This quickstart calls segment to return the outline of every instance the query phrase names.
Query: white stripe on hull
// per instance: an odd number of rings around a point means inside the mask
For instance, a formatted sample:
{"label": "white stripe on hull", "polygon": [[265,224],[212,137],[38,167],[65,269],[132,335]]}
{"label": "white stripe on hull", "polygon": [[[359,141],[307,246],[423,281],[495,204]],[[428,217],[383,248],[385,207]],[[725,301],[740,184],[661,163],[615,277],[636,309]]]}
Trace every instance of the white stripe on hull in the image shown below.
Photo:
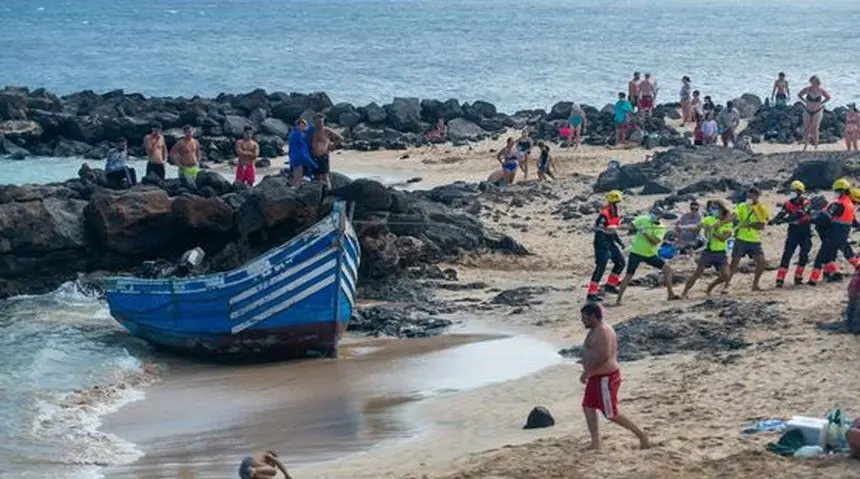
{"label": "white stripe on hull", "polygon": [[340,288],[341,290],[344,294],[349,302],[351,307],[354,307],[354,295],[353,293],[343,279],[341,279],[340,284]]}
{"label": "white stripe on hull", "polygon": [[266,289],[272,285],[280,282],[306,268],[312,264],[324,258],[337,252],[337,249],[327,249],[323,251],[299,264],[288,269],[267,280],[232,297],[229,302],[232,305],[255,295]]}
{"label": "white stripe on hull", "polygon": [[337,263],[337,259],[332,259],[308,272],[287,284],[248,304],[231,312],[230,318],[234,320],[239,320],[243,316],[252,311],[266,304],[280,300],[283,296],[309,282],[321,275],[336,268]]}
{"label": "white stripe on hull", "polygon": [[336,279],[336,275],[332,275],[307,289],[290,299],[274,306],[258,315],[244,322],[237,325],[232,328],[232,333],[237,334],[274,315],[307,298],[334,283]]}

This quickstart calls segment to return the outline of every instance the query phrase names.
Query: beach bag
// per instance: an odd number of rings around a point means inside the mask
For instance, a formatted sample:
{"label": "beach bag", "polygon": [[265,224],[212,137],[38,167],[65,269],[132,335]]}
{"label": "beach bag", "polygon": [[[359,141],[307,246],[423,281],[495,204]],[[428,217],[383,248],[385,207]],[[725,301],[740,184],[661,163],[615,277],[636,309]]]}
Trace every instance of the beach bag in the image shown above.
{"label": "beach bag", "polygon": [[555,425],[554,419],[548,409],[543,406],[537,406],[532,409],[527,418],[526,424],[523,427],[523,429],[531,429],[551,427]]}

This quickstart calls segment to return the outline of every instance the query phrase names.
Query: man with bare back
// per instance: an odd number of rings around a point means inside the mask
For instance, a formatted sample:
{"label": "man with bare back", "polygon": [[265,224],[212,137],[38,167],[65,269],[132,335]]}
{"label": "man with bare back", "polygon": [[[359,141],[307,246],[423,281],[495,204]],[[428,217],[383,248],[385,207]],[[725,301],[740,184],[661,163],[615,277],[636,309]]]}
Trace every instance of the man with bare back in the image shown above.
{"label": "man with bare back", "polygon": [[309,131],[311,139],[311,154],[318,167],[315,176],[315,181],[322,182],[327,188],[331,187],[330,173],[331,173],[329,157],[333,141],[339,142],[344,140],[342,136],[324,124],[324,116],[321,112],[314,115],[313,124],[313,128]]}
{"label": "man with bare back", "polygon": [[590,450],[599,450],[601,446],[597,412],[599,409],[607,419],[635,434],[640,442],[640,448],[645,449],[650,447],[648,436],[629,419],[620,413],[618,407],[618,393],[621,383],[620,365],[617,360],[617,339],[613,328],[603,321],[603,310],[599,304],[590,302],[581,308],[581,319],[583,324],[589,331],[584,342],[584,351],[582,355],[583,372],[579,380],[586,385],[582,404],[591,438]]}
{"label": "man with bare back", "polygon": [[240,479],[267,479],[274,478],[280,471],[286,479],[292,479],[286,468],[275,452],[270,451],[258,452],[251,456],[246,457],[240,464],[239,473]]}
{"label": "man with bare back", "polygon": [[148,159],[146,170],[146,176],[153,174],[163,181],[165,178],[165,168],[164,164],[168,156],[165,138],[162,133],[162,125],[159,123],[153,123],[151,126],[151,133],[144,137],[144,146]]}
{"label": "man with bare back", "polygon": [[200,170],[199,166],[200,160],[200,146],[198,142],[194,137],[194,130],[192,126],[187,125],[183,127],[184,137],[178,141],[171,149],[170,154],[170,158],[178,166],[179,179],[187,184],[191,185],[195,184],[196,177]]}

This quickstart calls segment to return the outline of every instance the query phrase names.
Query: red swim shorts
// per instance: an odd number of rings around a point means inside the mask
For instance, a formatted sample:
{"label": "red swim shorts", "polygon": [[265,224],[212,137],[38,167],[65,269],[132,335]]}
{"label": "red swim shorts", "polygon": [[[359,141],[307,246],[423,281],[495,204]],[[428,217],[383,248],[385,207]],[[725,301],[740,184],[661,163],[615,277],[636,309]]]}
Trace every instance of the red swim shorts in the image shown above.
{"label": "red swim shorts", "polygon": [[235,182],[240,184],[243,183],[253,187],[256,179],[255,170],[255,165],[251,164],[239,163],[236,168]]}
{"label": "red swim shorts", "polygon": [[653,97],[647,96],[643,96],[639,99],[638,103],[638,107],[641,109],[650,109],[654,107]]}
{"label": "red swim shorts", "polygon": [[587,379],[582,404],[584,408],[596,409],[601,411],[607,419],[611,419],[617,416],[618,412],[618,393],[621,383],[621,378],[620,369],[606,375],[591,376]]}

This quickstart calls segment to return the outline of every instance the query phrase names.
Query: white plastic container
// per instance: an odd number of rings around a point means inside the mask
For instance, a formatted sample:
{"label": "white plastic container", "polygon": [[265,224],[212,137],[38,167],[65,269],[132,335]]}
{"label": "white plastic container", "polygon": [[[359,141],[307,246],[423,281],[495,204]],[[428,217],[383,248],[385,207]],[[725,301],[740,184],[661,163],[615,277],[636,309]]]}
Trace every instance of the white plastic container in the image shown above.
{"label": "white plastic container", "polygon": [[798,458],[816,458],[824,454],[824,451],[822,447],[817,445],[808,445],[799,449],[794,453],[793,457]]}
{"label": "white plastic container", "polygon": [[829,422],[825,419],[800,416],[793,416],[786,424],[786,430],[797,429],[803,433],[805,445],[810,445],[822,446],[826,445],[826,428]]}

